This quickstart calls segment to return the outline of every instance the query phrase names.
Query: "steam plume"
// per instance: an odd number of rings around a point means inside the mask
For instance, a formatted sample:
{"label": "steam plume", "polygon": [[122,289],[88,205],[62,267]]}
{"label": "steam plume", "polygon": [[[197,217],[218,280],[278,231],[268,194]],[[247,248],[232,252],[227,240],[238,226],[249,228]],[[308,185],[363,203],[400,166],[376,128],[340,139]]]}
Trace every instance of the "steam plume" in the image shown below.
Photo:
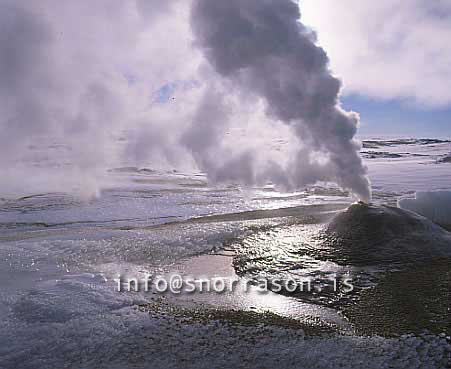
{"label": "steam plume", "polygon": [[[273,162],[263,175],[274,182],[296,187],[327,180],[333,181],[357,194],[363,201],[370,201],[370,192],[366,171],[358,154],[359,144],[353,140],[358,124],[358,114],[347,113],[338,106],[340,83],[328,70],[328,59],[326,53],[315,45],[315,35],[299,22],[299,7],[292,0],[231,0],[225,1],[195,0],[192,9],[191,21],[197,45],[203,52],[209,63],[220,76],[232,82],[232,86],[243,94],[254,95],[264,101],[267,116],[291,126],[293,131],[304,144],[288,167],[282,168]],[[324,160],[316,161],[312,154],[320,155]]]}

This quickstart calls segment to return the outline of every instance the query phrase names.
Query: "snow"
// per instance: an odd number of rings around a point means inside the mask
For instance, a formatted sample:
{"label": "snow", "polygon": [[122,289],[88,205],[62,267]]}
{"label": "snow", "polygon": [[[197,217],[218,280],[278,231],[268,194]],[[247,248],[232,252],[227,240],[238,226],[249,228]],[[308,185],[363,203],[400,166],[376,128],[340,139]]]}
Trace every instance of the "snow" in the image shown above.
{"label": "snow", "polygon": [[[217,218],[216,222],[189,222],[161,225],[167,222],[211,215],[230,214],[305,205],[352,201],[348,197],[332,192],[315,196],[306,192],[288,195],[271,188],[243,189],[238,187],[212,188],[206,187],[204,176],[176,173],[152,173],[109,173],[120,180],[120,187],[105,188],[101,197],[90,202],[79,201],[71,195],[49,193],[28,197],[0,198],[0,315],[0,369],[71,368],[95,369],[160,368],[385,368],[449,368],[451,350],[449,338],[431,335],[409,336],[394,338],[347,336],[306,337],[302,331],[278,327],[250,326],[231,326],[223,322],[211,321],[203,323],[183,320],[167,314],[139,312],[136,304],[146,303],[142,295],[117,293],[109,278],[119,272],[130,273],[163,267],[193,255],[207,253],[222,246],[224,241],[240,235],[249,226],[264,224],[254,219],[247,224],[239,217]],[[413,154],[398,159],[378,158],[365,160],[378,201],[396,200],[418,190],[431,191],[449,188],[451,173],[447,165],[436,164],[436,158],[449,151],[448,143],[437,144],[384,147],[384,151]],[[399,206],[413,210],[437,222],[449,221],[451,195],[443,192],[418,193],[415,200],[402,199]],[[264,222],[283,222],[290,217],[269,219]]]}
{"label": "snow", "polygon": [[407,198],[399,200],[399,206],[404,209],[410,210],[426,217],[436,223],[447,227],[451,227],[451,191],[433,191],[431,192],[417,192],[414,199]]}
{"label": "snow", "polygon": [[[450,359],[451,347],[446,337],[434,336],[425,334],[417,336],[409,335],[396,338],[341,336],[308,337],[300,330],[279,327],[257,326],[238,326],[219,321],[202,322],[191,322],[184,318],[178,318],[162,313],[137,311],[131,307],[105,305],[113,310],[98,311],[83,315],[75,314],[59,321],[26,323],[16,321],[14,337],[7,337],[3,328],[0,335],[0,368],[30,369],[40,367],[48,369],[65,367],[122,369],[129,368],[157,369],[184,368],[305,368],[445,368]],[[83,304],[90,304],[89,298]]]}

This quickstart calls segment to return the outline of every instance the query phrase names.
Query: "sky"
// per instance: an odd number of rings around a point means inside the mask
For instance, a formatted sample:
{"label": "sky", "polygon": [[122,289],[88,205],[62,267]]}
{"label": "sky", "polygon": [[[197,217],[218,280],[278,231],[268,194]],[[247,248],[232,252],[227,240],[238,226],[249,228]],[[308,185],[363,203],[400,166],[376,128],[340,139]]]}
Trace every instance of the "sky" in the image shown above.
{"label": "sky", "polygon": [[451,94],[448,89],[451,84],[451,49],[447,40],[451,40],[451,2],[446,0],[432,1],[421,0],[403,1],[385,0],[371,1],[348,0],[344,1],[326,0],[300,0],[301,20],[316,31],[319,44],[325,48],[330,59],[332,71],[342,79],[344,87],[341,100],[344,107],[360,112],[361,118],[360,135],[451,136]]}
{"label": "sky", "polygon": [[386,136],[427,138],[440,138],[449,139],[451,136],[451,107],[443,106],[445,107],[423,108],[401,100],[395,99],[389,101],[367,97],[360,95],[349,95],[341,98],[342,105],[347,110],[358,110],[361,119],[358,133],[358,137],[378,136],[382,138]]}

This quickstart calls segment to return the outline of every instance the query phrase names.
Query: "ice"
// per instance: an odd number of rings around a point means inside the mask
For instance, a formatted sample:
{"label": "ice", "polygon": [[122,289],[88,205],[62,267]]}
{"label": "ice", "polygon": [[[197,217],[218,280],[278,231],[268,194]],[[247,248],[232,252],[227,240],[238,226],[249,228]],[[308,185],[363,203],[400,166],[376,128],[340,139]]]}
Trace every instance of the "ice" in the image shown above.
{"label": "ice", "polygon": [[399,201],[399,207],[415,212],[424,216],[436,223],[441,225],[448,229],[451,229],[451,191],[444,191],[422,192],[417,192],[414,199],[409,198],[401,199]]}

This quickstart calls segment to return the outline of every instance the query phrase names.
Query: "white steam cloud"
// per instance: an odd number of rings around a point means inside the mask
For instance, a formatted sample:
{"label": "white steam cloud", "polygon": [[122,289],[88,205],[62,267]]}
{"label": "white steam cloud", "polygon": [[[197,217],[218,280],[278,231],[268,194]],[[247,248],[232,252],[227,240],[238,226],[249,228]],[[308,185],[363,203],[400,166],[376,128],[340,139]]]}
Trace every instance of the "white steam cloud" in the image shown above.
{"label": "white steam cloud", "polygon": [[[68,190],[74,187],[96,187],[106,168],[125,163],[141,164],[150,162],[175,166],[195,166],[205,171],[212,181],[231,181],[247,184],[271,182],[284,188],[292,189],[322,181],[332,181],[367,201],[371,198],[365,169],[358,154],[359,144],[353,139],[358,125],[358,115],[342,111],[337,100],[341,83],[328,71],[328,59],[324,51],[315,45],[315,35],[299,22],[299,7],[290,0],[169,1],[131,0],[60,1],[56,0],[26,1],[0,0],[0,77],[0,168],[4,174],[0,187],[0,191],[25,183],[38,183],[50,190]],[[45,165],[40,161],[26,172],[23,166],[25,153],[43,138],[51,138],[44,150]],[[271,142],[282,133],[292,141],[292,148],[283,153],[270,151]],[[55,142],[61,144],[66,150],[55,150]]]}
{"label": "white steam cloud", "polygon": [[[237,93],[243,95],[250,95],[262,100],[268,116],[291,126],[293,132],[304,145],[296,154],[288,166],[284,168],[274,162],[260,175],[276,183],[291,187],[298,187],[321,181],[334,181],[344,188],[353,190],[363,201],[370,201],[370,191],[365,169],[358,154],[359,144],[353,140],[358,124],[358,116],[354,113],[345,113],[338,105],[340,82],[328,71],[328,59],[325,51],[315,45],[316,36],[299,22],[299,7],[290,0],[236,0],[222,1],[194,0],[191,19],[197,44],[217,73],[231,83],[223,89],[222,94]],[[245,167],[237,171],[253,178],[249,169],[256,167],[245,162],[253,157],[247,156],[220,169],[214,163],[205,163],[207,172],[215,172],[219,169],[221,178],[229,176],[229,171],[244,163]],[[200,109],[198,118],[202,125],[222,124],[211,120],[211,104],[208,102],[207,117]],[[217,107],[221,102],[221,98],[215,98],[214,103]],[[227,115],[218,111],[221,121]]]}

